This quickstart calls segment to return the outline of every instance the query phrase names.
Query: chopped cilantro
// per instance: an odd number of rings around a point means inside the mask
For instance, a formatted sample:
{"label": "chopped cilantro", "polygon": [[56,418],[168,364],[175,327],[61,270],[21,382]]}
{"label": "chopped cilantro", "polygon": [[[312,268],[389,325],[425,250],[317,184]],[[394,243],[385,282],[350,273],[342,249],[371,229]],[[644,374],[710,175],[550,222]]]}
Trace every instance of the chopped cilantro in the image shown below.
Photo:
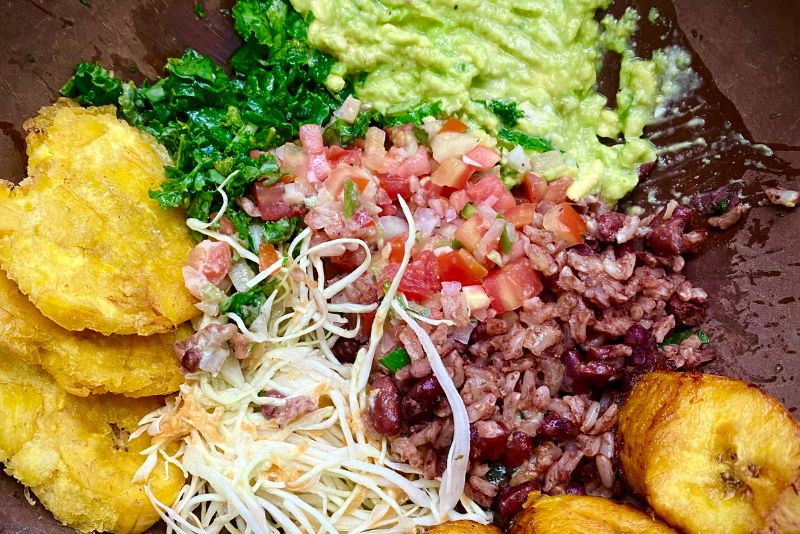
{"label": "chopped cilantro", "polygon": [[520,131],[506,128],[501,128],[498,134],[498,138],[514,146],[519,145],[526,150],[531,150],[543,152],[553,150],[553,146],[547,138],[536,136],[531,136]]}
{"label": "chopped cilantro", "polygon": [[709,339],[706,333],[699,329],[686,328],[682,328],[676,330],[661,343],[659,345],[660,348],[670,345],[679,345],[679,344],[693,335],[697,335],[703,345],[708,344],[709,343]]}
{"label": "chopped cilantro", "polygon": [[195,3],[193,10],[196,16],[200,18],[205,18],[206,16],[206,12],[204,7],[201,1],[199,0]]}

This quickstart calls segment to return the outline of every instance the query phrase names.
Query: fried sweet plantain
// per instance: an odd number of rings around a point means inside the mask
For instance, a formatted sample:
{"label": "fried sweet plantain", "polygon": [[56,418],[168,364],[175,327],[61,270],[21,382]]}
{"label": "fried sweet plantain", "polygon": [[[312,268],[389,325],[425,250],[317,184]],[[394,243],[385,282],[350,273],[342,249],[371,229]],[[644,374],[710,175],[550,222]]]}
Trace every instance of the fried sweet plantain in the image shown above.
{"label": "fried sweet plantain", "polygon": [[460,520],[445,523],[438,525],[427,531],[430,534],[501,534],[501,530],[492,525],[485,525],[469,521]]}
{"label": "fried sweet plantain", "polygon": [[[145,494],[143,485],[131,481],[145,458],[139,453],[151,443],[146,435],[129,442],[128,437],[143,416],[160,405],[159,398],[133,399],[112,395],[94,396],[83,398],[67,394],[42,369],[2,355],[0,359],[0,411],[3,415],[0,425],[0,462],[4,463],[7,472],[32,489],[37,498],[62,522],[84,532],[96,530],[127,534],[143,532],[159,519]],[[171,504],[185,481],[180,470],[159,460],[147,482],[157,499]]]}
{"label": "fried sweet plantain", "polygon": [[0,183],[0,265],[44,314],[63,327],[72,330],[90,329],[106,334],[149,334],[166,332],[199,313],[185,288],[180,271],[193,244],[179,212],[162,210],[148,195],[148,190],[156,189],[164,179],[164,166],[170,162],[165,150],[150,136],[116,118],[115,107],[81,108],[63,99],[24,124],[28,137],[29,177],[16,188]]}
{"label": "fried sweet plantain", "polygon": [[192,329],[187,325],[183,325],[173,332],[145,337],[133,335],[124,336],[118,335],[104,336],[94,332],[72,332],[64,329],[42,315],[4,274],[0,270],[0,353],[9,355],[30,363],[40,365],[53,376],[57,383],[68,392],[80,396],[105,393],[118,393],[133,397],[167,394],[176,391],[183,379],[177,359],[174,355],[172,346],[175,340],[191,337]]}
{"label": "fried sweet plantain", "polygon": [[644,513],[628,505],[618,503],[606,498],[576,495],[543,496],[537,493],[530,496],[525,508],[515,520],[508,534],[674,534],[674,530]]}
{"label": "fried sweet plantain", "polygon": [[654,510],[667,522],[687,533],[730,533],[772,532],[787,534],[800,532],[800,425],[780,403],[753,386],[737,380],[705,374],[656,372],[646,375],[639,381],[622,407],[619,420],[620,458],[624,475],[634,490],[645,497]]}

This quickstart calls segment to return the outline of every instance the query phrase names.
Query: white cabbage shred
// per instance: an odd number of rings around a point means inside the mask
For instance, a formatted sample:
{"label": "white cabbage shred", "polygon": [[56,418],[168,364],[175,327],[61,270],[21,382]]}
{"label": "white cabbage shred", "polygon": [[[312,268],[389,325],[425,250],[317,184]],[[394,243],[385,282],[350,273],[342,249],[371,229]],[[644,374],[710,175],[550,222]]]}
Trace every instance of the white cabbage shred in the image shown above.
{"label": "white cabbage shred", "polygon": [[[160,456],[182,469],[187,481],[174,503],[161,503],[147,487],[147,494],[172,533],[375,533],[415,532],[446,520],[469,519],[485,523],[492,517],[463,494],[469,455],[469,425],[466,409],[429,336],[416,320],[424,320],[396,292],[409,261],[416,230],[408,206],[399,198],[409,233],[401,266],[380,306],[330,301],[370,268],[371,256],[367,244],[357,239],[337,239],[310,247],[311,231],[305,230],[282,252],[276,264],[245,281],[246,263],[259,260],[235,238],[210,230],[210,225],[190,218],[188,227],[225,242],[237,252],[243,267],[237,267],[236,288],[251,288],[272,276],[280,284],[261,307],[260,316],[247,327],[241,318],[231,313],[227,316],[253,344],[248,359],[228,358],[216,377],[201,371],[188,375],[177,397],[143,419],[134,437],[147,432],[154,440],[135,479],[144,481]],[[417,468],[388,458],[388,441],[368,437],[361,419],[368,416],[368,379],[389,311],[407,323],[417,335],[453,411],[455,433],[442,480],[426,480]],[[321,258],[327,248],[354,244],[366,250],[365,263],[333,285],[326,281]],[[281,427],[261,415],[261,405],[283,406],[287,399],[265,396],[272,389],[287,397],[306,396],[318,407]],[[361,327],[359,314],[375,312],[369,344],[359,352],[354,365],[340,364],[330,349],[339,337],[354,338]],[[356,314],[356,328],[349,329],[346,314]],[[201,323],[221,320],[206,316]]]}

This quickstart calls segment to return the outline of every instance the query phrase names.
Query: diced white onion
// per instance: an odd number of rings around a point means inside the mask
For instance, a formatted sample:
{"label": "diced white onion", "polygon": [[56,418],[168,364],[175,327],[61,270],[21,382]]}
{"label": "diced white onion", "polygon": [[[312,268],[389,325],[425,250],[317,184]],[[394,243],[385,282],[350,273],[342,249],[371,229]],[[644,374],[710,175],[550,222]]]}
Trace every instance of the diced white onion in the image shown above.
{"label": "diced white onion", "polygon": [[404,219],[394,216],[383,216],[379,218],[379,222],[384,232],[383,236],[385,240],[389,240],[397,236],[408,232],[408,224]]}

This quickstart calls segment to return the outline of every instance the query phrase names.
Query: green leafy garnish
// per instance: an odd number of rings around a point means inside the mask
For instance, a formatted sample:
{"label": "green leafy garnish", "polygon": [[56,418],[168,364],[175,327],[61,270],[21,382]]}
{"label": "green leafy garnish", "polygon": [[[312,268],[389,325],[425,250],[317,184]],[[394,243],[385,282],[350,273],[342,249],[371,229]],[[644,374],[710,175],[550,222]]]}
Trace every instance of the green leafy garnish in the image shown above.
{"label": "green leafy garnish", "polygon": [[477,208],[471,203],[467,203],[462,209],[459,213],[461,217],[465,220],[469,219],[477,212]]}
{"label": "green leafy garnish", "polygon": [[289,241],[295,237],[299,229],[303,228],[302,218],[298,217],[285,217],[277,221],[269,221],[264,223],[264,241],[273,244],[279,244]]}
{"label": "green leafy garnish", "polygon": [[360,206],[361,202],[360,192],[358,187],[353,180],[349,179],[345,181],[342,192],[343,212],[344,216],[349,219],[354,215]]}
{"label": "green leafy garnish", "polygon": [[512,241],[508,231],[509,226],[508,223],[505,223],[500,238],[500,243],[503,254],[510,254],[513,246],[513,241]]}
{"label": "green leafy garnish", "polygon": [[386,126],[396,126],[410,123],[419,125],[425,117],[437,117],[442,113],[441,102],[436,101],[430,104],[425,103],[402,113],[394,114],[388,114],[381,122]]}
{"label": "green leafy garnish", "polygon": [[247,326],[260,315],[260,306],[267,300],[267,295],[273,292],[278,282],[272,279],[271,281],[253,288],[247,291],[235,293],[224,301],[220,307],[220,314],[233,313],[241,317]]}
{"label": "green leafy garnish", "polygon": [[96,64],[88,63],[79,63],[75,69],[75,73],[60,90],[63,96],[74,98],[82,105],[88,105],[97,106],[117,103],[122,91],[122,84],[118,79],[114,78],[113,74]]}
{"label": "green leafy garnish", "polygon": [[517,109],[517,105],[515,101],[502,99],[504,100],[476,101],[488,109],[498,117],[506,127],[513,127],[517,124],[518,120],[524,116],[523,112]]}
{"label": "green leafy garnish", "polygon": [[660,348],[670,345],[679,345],[679,344],[693,335],[697,335],[703,345],[708,344],[709,343],[709,339],[706,333],[699,329],[685,328],[677,329],[661,343],[659,345]]}
{"label": "green leafy garnish", "polygon": [[193,10],[196,16],[200,18],[205,18],[206,16],[206,12],[204,7],[200,0],[198,0],[195,4]]}
{"label": "green leafy garnish", "polygon": [[394,373],[406,366],[411,364],[411,360],[406,350],[402,347],[398,347],[384,356],[384,357],[379,360],[381,364],[385,366],[390,372]]}
{"label": "green leafy garnish", "polygon": [[733,193],[728,193],[728,195],[723,199],[716,204],[715,204],[710,213],[711,216],[720,216],[725,213],[728,209],[732,200]]}
{"label": "green leafy garnish", "polygon": [[498,486],[504,482],[508,476],[508,471],[506,467],[501,463],[490,462],[489,465],[490,469],[486,473],[485,477],[487,481]]}
{"label": "green leafy garnish", "polygon": [[506,128],[501,128],[498,134],[498,138],[514,146],[519,145],[526,150],[530,150],[544,152],[550,151],[554,149],[550,141],[543,137],[535,136],[531,136],[520,131]]}

